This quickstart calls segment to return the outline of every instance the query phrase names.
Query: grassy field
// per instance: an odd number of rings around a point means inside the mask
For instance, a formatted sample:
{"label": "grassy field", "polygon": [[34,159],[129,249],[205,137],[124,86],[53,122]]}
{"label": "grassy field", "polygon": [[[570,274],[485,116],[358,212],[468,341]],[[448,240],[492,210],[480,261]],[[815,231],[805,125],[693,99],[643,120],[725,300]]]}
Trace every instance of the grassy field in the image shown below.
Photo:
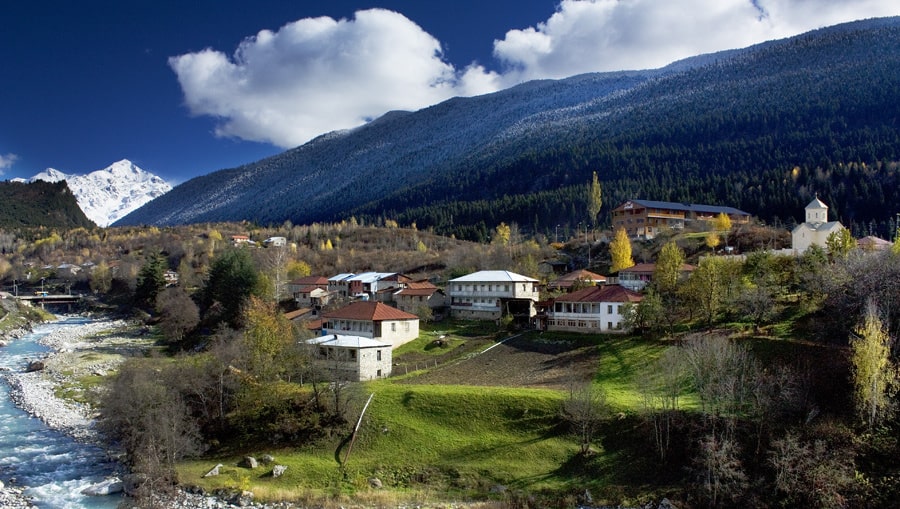
{"label": "grassy field", "polygon": [[[640,423],[633,416],[638,400],[634,382],[665,347],[659,343],[621,336],[548,335],[542,339],[595,343],[599,368],[594,382],[605,390],[613,411],[621,413],[618,419],[612,419],[595,446],[598,453],[586,460],[578,455],[578,443],[559,413],[567,392],[562,390],[495,387],[456,385],[417,385],[414,378],[366,383],[365,391],[375,394],[347,462],[341,465],[348,450],[340,437],[314,447],[245,451],[256,457],[271,453],[279,464],[289,466],[285,475],[277,479],[270,476],[271,466],[253,470],[237,467],[240,456],[212,458],[184,463],[178,472],[183,483],[200,485],[206,489],[227,488],[248,489],[265,500],[291,499],[340,500],[348,496],[356,500],[390,495],[405,500],[461,500],[510,497],[512,493],[579,493],[589,486],[593,493],[609,493],[617,502],[627,496],[621,475],[628,471],[630,478],[641,479],[645,474],[636,473],[634,448],[642,445],[635,438]],[[400,354],[424,353],[432,341],[426,338],[397,349]],[[221,476],[205,478],[201,476],[217,463],[222,463]],[[385,489],[377,492],[369,486],[369,478],[379,478]],[[466,338],[448,332],[447,338],[461,348]]]}

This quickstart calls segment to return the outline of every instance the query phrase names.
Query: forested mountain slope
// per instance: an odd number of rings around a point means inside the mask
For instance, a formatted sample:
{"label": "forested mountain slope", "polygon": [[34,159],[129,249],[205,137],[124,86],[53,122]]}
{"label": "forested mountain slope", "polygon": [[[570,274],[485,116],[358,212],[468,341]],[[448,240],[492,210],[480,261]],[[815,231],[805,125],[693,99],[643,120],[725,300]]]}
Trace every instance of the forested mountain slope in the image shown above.
{"label": "forested mountain slope", "polygon": [[122,224],[163,224],[246,219],[263,223],[306,222],[344,217],[391,218],[478,240],[499,221],[518,222],[523,228],[548,231],[556,225],[587,221],[585,185],[596,170],[604,189],[604,214],[621,201],[632,198],[732,205],[769,220],[799,220],[804,205],[817,191],[841,220],[859,230],[886,234],[900,205],[897,164],[900,154],[900,18],[887,18],[846,24],[748,48],[689,59],[655,71],[589,74],[556,81],[536,81],[490,95],[454,99],[413,113],[394,112],[355,130],[329,134],[272,158],[191,180],[121,220]]}
{"label": "forested mountain slope", "polygon": [[4,181],[0,183],[0,228],[11,228],[43,226],[53,228],[91,227],[95,226],[85,215],[77,203],[76,199],[64,181],[53,183],[38,181],[31,183]]}

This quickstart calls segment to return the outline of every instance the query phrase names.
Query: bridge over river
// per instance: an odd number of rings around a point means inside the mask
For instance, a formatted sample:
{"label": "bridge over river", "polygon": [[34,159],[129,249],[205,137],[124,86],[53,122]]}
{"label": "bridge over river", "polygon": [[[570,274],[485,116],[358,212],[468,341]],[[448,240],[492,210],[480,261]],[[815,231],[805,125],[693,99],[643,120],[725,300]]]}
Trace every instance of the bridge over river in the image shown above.
{"label": "bridge over river", "polygon": [[43,308],[50,306],[56,307],[59,306],[66,306],[67,311],[71,311],[73,305],[79,303],[85,296],[78,294],[49,294],[38,292],[36,295],[21,295],[13,297],[21,301],[29,302],[33,305],[39,305]]}

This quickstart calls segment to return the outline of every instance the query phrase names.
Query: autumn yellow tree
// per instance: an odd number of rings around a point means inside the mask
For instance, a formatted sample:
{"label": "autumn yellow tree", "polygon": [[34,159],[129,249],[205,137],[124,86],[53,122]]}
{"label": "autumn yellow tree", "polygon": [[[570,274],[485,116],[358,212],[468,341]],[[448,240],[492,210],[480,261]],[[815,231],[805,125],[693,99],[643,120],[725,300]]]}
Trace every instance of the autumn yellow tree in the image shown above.
{"label": "autumn yellow tree", "polygon": [[682,271],[682,267],[685,261],[685,254],[677,245],[674,241],[668,241],[662,248],[658,257],[653,276],[653,281],[658,291],[665,294],[674,293],[678,285],[678,281]]}
{"label": "autumn yellow tree", "polygon": [[632,257],[632,248],[630,240],[626,231],[624,228],[620,228],[616,231],[614,239],[609,244],[611,263],[610,271],[614,273],[627,268],[634,266],[635,263]]}
{"label": "autumn yellow tree", "polygon": [[493,240],[496,243],[502,246],[507,246],[510,244],[511,230],[510,226],[502,222],[495,228],[495,234]]}
{"label": "autumn yellow tree", "polygon": [[[720,212],[713,221],[713,227],[715,231],[720,233],[723,238],[724,238],[726,247],[728,246],[728,235],[732,227],[732,222],[730,217],[726,213]],[[714,248],[716,246],[710,246]]]}
{"label": "autumn yellow tree", "polygon": [[302,260],[290,260],[287,265],[287,277],[291,280],[311,275],[311,268],[309,264]]}
{"label": "autumn yellow tree", "polygon": [[898,386],[898,371],[891,361],[890,354],[890,336],[880,317],[877,305],[869,300],[862,324],[855,330],[855,336],[851,341],[851,361],[853,368],[854,391],[857,408],[861,417],[871,430],[891,413],[893,405],[892,397]]}
{"label": "autumn yellow tree", "polygon": [[713,251],[720,244],[721,240],[719,234],[714,231],[712,231],[707,234],[705,241],[706,245]]}

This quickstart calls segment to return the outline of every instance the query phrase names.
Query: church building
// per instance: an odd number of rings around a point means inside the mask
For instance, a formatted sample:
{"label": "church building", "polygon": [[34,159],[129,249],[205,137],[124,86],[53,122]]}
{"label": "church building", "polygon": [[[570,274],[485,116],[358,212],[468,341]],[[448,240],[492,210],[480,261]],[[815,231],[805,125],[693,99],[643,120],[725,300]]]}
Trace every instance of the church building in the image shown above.
{"label": "church building", "polygon": [[828,207],[816,196],[805,208],[805,222],[800,224],[793,229],[792,234],[792,246],[794,253],[798,255],[804,253],[810,246],[815,245],[825,248],[827,239],[829,235],[844,228],[844,226],[838,221],[828,222]]}

